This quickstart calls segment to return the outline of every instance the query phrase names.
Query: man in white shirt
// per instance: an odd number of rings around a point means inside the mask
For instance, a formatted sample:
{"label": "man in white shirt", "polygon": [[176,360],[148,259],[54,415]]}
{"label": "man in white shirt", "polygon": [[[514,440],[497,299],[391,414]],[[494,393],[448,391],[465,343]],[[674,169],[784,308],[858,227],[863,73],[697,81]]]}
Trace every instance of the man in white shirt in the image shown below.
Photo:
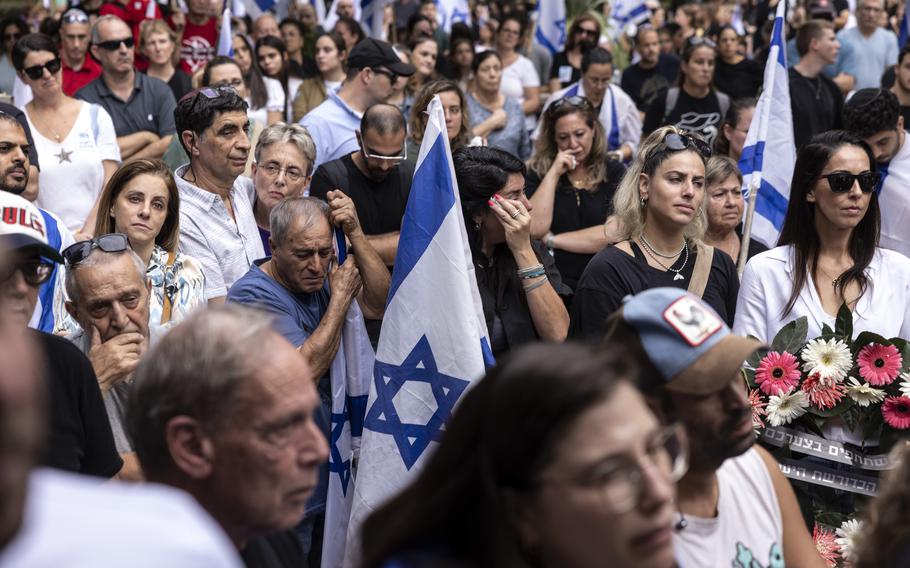
{"label": "man in white shirt", "polygon": [[910,256],[910,192],[910,145],[906,144],[906,135],[903,118],[900,114],[900,105],[896,96],[889,90],[876,88],[858,90],[844,106],[844,128],[863,138],[871,147],[883,179],[879,192],[879,207],[881,218],[880,246]]}
{"label": "man in white shirt", "polygon": [[742,363],[762,345],[755,339],[735,336],[714,311],[698,297],[676,288],[653,288],[628,299],[619,312],[610,318],[605,343],[632,352],[643,366],[637,384],[664,424],[682,423],[686,431],[691,453],[689,470],[678,483],[676,527],[674,545],[680,566],[786,566],[823,568],[823,563],[807,530],[794,493],[771,454],[754,444],[752,410],[741,374]]}
{"label": "man in white shirt", "polygon": [[[581,80],[551,95],[544,105],[543,113],[556,101],[567,97],[579,96],[587,98],[598,111],[600,121],[604,128],[611,158],[621,161],[630,161],[634,155],[642,134],[642,124],[641,117],[632,98],[618,86],[612,83],[614,67],[612,55],[606,49],[595,47],[584,54],[581,66],[582,76]],[[540,131],[540,122],[531,138],[536,139]]]}

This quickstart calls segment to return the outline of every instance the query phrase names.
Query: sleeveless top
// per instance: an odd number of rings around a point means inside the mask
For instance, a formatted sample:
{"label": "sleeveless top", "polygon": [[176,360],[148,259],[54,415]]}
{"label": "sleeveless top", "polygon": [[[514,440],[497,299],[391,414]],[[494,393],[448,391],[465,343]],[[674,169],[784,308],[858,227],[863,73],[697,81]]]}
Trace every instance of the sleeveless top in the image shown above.
{"label": "sleeveless top", "polygon": [[[784,568],[782,545],[782,517],[773,484],[766,465],[756,449],[752,448],[742,455],[725,461],[717,472],[719,488],[716,518],[702,518],[686,515],[687,527],[674,533],[674,546],[679,566],[687,568],[713,568],[723,566],[732,566],[738,568]],[[674,524],[682,517],[676,512]]]}

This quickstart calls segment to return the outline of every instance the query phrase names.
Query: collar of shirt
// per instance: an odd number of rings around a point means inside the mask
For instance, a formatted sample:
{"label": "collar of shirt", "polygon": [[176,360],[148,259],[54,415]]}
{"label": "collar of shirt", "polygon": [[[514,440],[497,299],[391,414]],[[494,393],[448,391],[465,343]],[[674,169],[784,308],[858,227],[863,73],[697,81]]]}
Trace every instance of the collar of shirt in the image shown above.
{"label": "collar of shirt", "polygon": [[[118,98],[109,87],[107,84],[102,70],[98,83],[98,92],[101,97],[109,97]],[[134,81],[133,90],[127,103],[131,101],[136,95],[136,94],[142,90],[144,74],[138,71],[134,71]]]}
{"label": "collar of shirt", "polygon": [[338,96],[337,91],[333,91],[327,94],[327,98],[331,100],[342,109],[358,119],[362,119],[363,113],[358,112],[353,109],[342,99]]}
{"label": "collar of shirt", "polygon": [[[175,181],[178,187],[182,204],[191,204],[203,210],[212,210],[217,204],[222,202],[221,196],[213,192],[208,191],[184,179],[183,175],[189,169],[190,163],[179,167],[175,172]],[[232,199],[239,190],[238,185],[238,181],[243,176],[238,176],[237,180],[235,180],[230,192]]]}
{"label": "collar of shirt", "polygon": [[69,66],[64,59],[61,58],[62,64],[64,71],[69,71],[70,73],[85,74],[93,73],[96,69],[100,71],[100,65],[92,59],[87,51],[83,63],[80,68],[76,70]]}

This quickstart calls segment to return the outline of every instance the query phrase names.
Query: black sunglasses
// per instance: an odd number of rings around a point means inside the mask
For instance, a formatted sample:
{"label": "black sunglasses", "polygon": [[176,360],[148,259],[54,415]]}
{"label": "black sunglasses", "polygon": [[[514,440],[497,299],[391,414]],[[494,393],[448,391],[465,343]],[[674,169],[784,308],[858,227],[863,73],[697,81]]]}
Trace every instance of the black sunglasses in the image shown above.
{"label": "black sunglasses", "polygon": [[102,49],[109,51],[114,51],[119,49],[122,43],[127,49],[133,48],[135,43],[133,37],[128,37],[123,39],[117,40],[112,40],[100,42],[96,43],[95,45]]}
{"label": "black sunglasses", "polygon": [[15,275],[16,271],[21,271],[25,282],[30,286],[38,286],[49,280],[54,268],[54,264],[46,261],[36,260],[29,260],[21,263],[6,265],[1,273],[0,271],[0,282],[6,282]]}
{"label": "black sunglasses", "polygon": [[700,36],[691,36],[686,42],[686,48],[694,48],[704,46],[714,49],[716,48],[715,42],[710,39],[706,37]]}
{"label": "black sunglasses", "polygon": [[856,174],[845,172],[836,172],[818,177],[827,179],[831,191],[835,193],[846,193],[850,191],[857,180],[863,193],[870,193],[875,190],[882,178],[880,173],[869,171]]}
{"label": "black sunglasses", "polygon": [[389,78],[390,82],[394,84],[397,80],[399,76],[398,74],[392,71],[383,69],[371,68],[374,73],[385,76]]}
{"label": "black sunglasses", "polygon": [[62,254],[68,266],[75,266],[82,262],[89,257],[93,250],[97,248],[105,252],[113,253],[128,250],[130,247],[127,235],[120,233],[111,233],[89,240],[78,242],[66,248]]}
{"label": "black sunglasses", "polygon": [[577,33],[587,35],[588,37],[592,37],[596,38],[599,35],[596,29],[595,29],[578,28]]}
{"label": "black sunglasses", "polygon": [[191,116],[201,95],[210,100],[216,99],[227,94],[236,94],[236,90],[231,85],[214,85],[207,87],[200,88],[185,94],[178,102],[178,106],[183,103],[192,99],[192,103],[188,113]]}
{"label": "black sunglasses", "polygon": [[62,20],[64,24],[83,23],[88,23],[89,19],[87,15],[82,11],[77,9],[72,9],[63,14]]}
{"label": "black sunglasses", "polygon": [[43,77],[44,71],[46,68],[50,75],[53,75],[60,71],[62,62],[60,58],[56,58],[40,65],[36,65],[23,69],[23,71],[31,80],[38,80]]}
{"label": "black sunglasses", "polygon": [[586,97],[575,95],[576,96],[565,97],[556,101],[550,105],[549,112],[554,112],[558,109],[565,106],[570,106],[574,108],[582,108],[584,109],[593,110],[593,107],[591,103]]}
{"label": "black sunglasses", "polygon": [[679,133],[671,132],[665,137],[664,142],[667,149],[674,151],[680,151],[688,149],[693,149],[699,153],[703,158],[710,158],[712,154],[711,148],[701,139],[688,133]]}

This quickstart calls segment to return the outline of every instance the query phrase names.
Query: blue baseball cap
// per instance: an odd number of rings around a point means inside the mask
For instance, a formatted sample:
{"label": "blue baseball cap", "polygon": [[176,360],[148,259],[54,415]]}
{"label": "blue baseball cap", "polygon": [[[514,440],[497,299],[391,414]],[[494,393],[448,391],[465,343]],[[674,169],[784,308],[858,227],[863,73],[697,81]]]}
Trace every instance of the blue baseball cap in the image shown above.
{"label": "blue baseball cap", "polygon": [[653,365],[660,373],[665,388],[673,391],[699,395],[707,395],[725,388],[736,375],[746,359],[757,350],[767,347],[756,339],[734,335],[717,313],[700,298],[679,288],[661,287],[647,290],[625,299],[618,317],[636,331],[642,347]]}

